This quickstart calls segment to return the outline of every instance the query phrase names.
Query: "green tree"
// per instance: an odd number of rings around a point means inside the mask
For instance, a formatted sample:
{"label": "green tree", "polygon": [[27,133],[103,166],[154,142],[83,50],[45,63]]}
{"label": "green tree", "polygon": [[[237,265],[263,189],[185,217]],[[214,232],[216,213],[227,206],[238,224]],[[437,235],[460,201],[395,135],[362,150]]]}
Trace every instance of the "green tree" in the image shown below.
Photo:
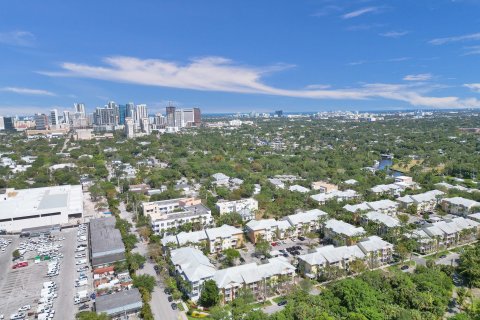
{"label": "green tree", "polygon": [[145,275],[139,275],[134,277],[133,282],[133,286],[137,288],[142,288],[146,289],[149,293],[153,292],[156,282],[155,278],[153,276],[144,274]]}
{"label": "green tree", "polygon": [[111,318],[106,314],[104,313],[98,314],[94,312],[88,311],[83,311],[76,314],[76,320],[108,320]]}
{"label": "green tree", "polygon": [[268,257],[271,250],[271,246],[269,242],[268,241],[264,239],[261,239],[257,241],[255,245],[255,253],[258,255],[263,255]]}
{"label": "green tree", "polygon": [[227,265],[231,266],[235,265],[235,261],[240,258],[240,253],[238,250],[231,248],[227,248],[229,249],[224,250],[225,260],[227,264]]}
{"label": "green tree", "polygon": [[218,304],[220,300],[220,295],[219,290],[214,280],[208,280],[204,282],[199,301],[200,305],[209,308]]}
{"label": "green tree", "polygon": [[21,255],[18,249],[17,249],[13,251],[12,254],[13,258],[18,259]]}

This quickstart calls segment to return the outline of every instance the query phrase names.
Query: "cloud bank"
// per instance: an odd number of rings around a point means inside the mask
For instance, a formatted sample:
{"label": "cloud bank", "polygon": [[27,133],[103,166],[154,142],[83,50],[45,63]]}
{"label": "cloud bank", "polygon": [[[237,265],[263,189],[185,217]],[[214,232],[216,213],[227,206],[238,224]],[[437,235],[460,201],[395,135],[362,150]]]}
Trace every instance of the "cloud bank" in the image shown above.
{"label": "cloud bank", "polygon": [[51,96],[55,96],[56,94],[52,92],[46,90],[36,89],[17,87],[2,87],[4,88],[0,88],[0,91],[4,92],[8,92],[17,94],[30,95]]}
{"label": "cloud bank", "polygon": [[480,101],[475,98],[463,99],[454,96],[442,97],[429,96],[428,93],[439,88],[432,85],[418,82],[406,84],[385,84],[381,83],[363,84],[356,88],[342,88],[338,89],[314,86],[306,89],[282,89],[265,84],[262,80],[264,76],[293,67],[289,65],[277,65],[262,67],[254,67],[242,65],[228,59],[220,57],[207,57],[194,59],[183,64],[177,62],[155,59],[141,59],[133,57],[117,56],[104,58],[104,66],[99,66],[67,62],[61,63],[61,71],[44,71],[39,73],[54,77],[78,77],[141,85],[186,89],[202,91],[210,91],[281,96],[298,98],[346,100],[363,100],[379,98],[401,101],[416,106],[443,108],[470,107],[480,107]]}

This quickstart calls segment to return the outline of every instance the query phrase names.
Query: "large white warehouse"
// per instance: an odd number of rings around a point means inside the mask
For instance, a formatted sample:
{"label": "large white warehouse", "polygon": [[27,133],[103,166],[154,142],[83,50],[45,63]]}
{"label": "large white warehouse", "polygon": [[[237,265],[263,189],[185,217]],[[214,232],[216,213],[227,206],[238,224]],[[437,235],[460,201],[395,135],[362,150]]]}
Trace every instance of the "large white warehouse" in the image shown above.
{"label": "large white warehouse", "polygon": [[83,195],[81,185],[66,185],[62,186],[15,190],[16,189],[5,189],[0,192],[0,230],[5,230],[8,232],[19,232],[23,229],[58,224],[63,225],[68,223],[69,218],[81,218],[83,215]]}

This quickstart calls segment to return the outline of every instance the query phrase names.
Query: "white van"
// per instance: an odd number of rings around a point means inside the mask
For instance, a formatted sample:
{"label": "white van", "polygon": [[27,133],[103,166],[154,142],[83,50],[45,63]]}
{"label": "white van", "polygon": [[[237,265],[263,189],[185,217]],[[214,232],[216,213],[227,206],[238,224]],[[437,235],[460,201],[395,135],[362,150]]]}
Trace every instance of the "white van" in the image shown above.
{"label": "white van", "polygon": [[76,265],[86,264],[87,262],[87,260],[85,259],[81,259],[76,261]]}

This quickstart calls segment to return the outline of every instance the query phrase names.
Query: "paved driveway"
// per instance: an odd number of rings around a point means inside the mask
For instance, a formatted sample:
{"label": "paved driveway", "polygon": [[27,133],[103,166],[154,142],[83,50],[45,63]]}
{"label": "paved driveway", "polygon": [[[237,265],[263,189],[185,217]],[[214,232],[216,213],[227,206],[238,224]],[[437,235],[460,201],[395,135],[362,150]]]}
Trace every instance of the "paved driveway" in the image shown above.
{"label": "paved driveway", "polygon": [[437,259],[435,263],[438,265],[450,265],[455,267],[458,266],[459,260],[459,256],[461,256],[457,253],[450,253],[445,256],[447,257]]}

